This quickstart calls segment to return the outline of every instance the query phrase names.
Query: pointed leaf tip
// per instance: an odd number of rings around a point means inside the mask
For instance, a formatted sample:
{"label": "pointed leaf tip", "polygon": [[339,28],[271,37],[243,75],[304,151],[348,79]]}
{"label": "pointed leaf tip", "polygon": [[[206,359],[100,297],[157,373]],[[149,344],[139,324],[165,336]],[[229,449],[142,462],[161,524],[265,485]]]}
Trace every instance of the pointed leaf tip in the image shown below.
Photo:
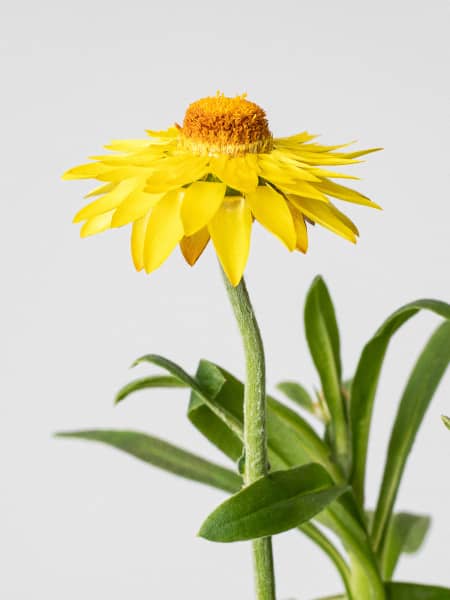
{"label": "pointed leaf tip", "polygon": [[427,310],[435,313],[445,319],[450,319],[450,305],[434,299],[419,299],[401,307],[389,316],[366,344],[362,351],[352,383],[351,396],[350,417],[353,435],[353,455],[354,459],[352,477],[352,484],[359,499],[363,504],[367,452],[372,413],[379,378],[388,346],[393,335],[411,318],[421,310]]}
{"label": "pointed leaf tip", "polygon": [[318,275],[313,281],[307,294],[304,309],[304,316],[305,332],[310,353],[321,381],[323,393],[333,422],[333,444],[338,438],[342,446],[342,441],[346,435],[345,408],[341,392],[341,376],[342,370],[340,352],[340,341],[339,330],[334,307],[329,291],[322,277]]}
{"label": "pointed leaf tip", "polygon": [[450,360],[450,321],[444,321],[434,332],[416,362],[402,395],[396,417],[391,431],[385,463],[383,476],[374,518],[372,536],[374,547],[377,551],[382,551],[386,542],[386,534],[403,473],[417,434],[439,383],[448,367]]}
{"label": "pointed leaf tip", "polygon": [[117,405],[132,393],[145,389],[156,388],[187,388],[186,384],[174,376],[166,375],[156,375],[135,380],[130,382],[121,388],[117,393],[114,399],[114,404]]}
{"label": "pointed leaf tip", "polygon": [[59,432],[56,437],[80,439],[106,444],[124,452],[144,462],[181,477],[211,486],[232,493],[240,489],[242,480],[238,474],[188,451],[159,438],[138,431],[116,430],[88,430],[82,431]]}

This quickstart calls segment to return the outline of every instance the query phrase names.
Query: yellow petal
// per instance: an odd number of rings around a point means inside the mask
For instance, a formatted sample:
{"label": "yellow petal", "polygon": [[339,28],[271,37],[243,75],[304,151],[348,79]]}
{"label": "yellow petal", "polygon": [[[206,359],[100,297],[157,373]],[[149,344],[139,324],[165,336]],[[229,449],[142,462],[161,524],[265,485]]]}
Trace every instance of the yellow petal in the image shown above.
{"label": "yellow petal", "polygon": [[77,179],[91,178],[95,179],[106,172],[110,170],[110,167],[100,164],[102,163],[90,163],[78,166],[71,169],[67,171],[63,174],[62,178],[66,180]]}
{"label": "yellow petal", "polygon": [[142,217],[161,200],[165,194],[148,194],[139,190],[132,192],[119,206],[115,212],[112,221],[112,227],[120,227],[136,220]]}
{"label": "yellow petal", "polygon": [[154,164],[153,170],[149,176],[146,184],[145,191],[151,193],[155,193],[166,192],[201,179],[207,172],[208,157],[202,156],[194,156],[184,153],[177,156],[169,157],[162,159]]}
{"label": "yellow petal", "polygon": [[104,181],[116,183],[120,183],[126,179],[134,178],[141,179],[148,177],[153,173],[153,169],[146,167],[140,167],[129,165],[116,168],[108,166],[105,171],[97,176],[100,181]]}
{"label": "yellow petal", "polygon": [[138,167],[148,167],[157,159],[162,155],[150,152],[146,152],[142,155],[128,154],[130,153],[115,155],[98,155],[90,156],[89,159],[100,161],[102,165],[106,165],[110,167],[110,170],[118,168],[131,167],[137,166]]}
{"label": "yellow petal", "polygon": [[269,181],[284,192],[293,194],[327,203],[329,202],[328,198],[316,187],[316,183],[309,183],[305,181],[301,181],[299,180],[292,183],[288,183],[283,181],[277,181],[277,179],[272,179]]}
{"label": "yellow petal", "polygon": [[258,162],[258,155],[256,154],[248,153],[242,158],[244,158],[248,169],[252,170],[256,175],[260,175],[260,168]]}
{"label": "yellow petal", "polygon": [[297,160],[308,165],[314,166],[317,165],[343,165],[352,164],[360,162],[352,159],[352,157],[343,153],[321,152],[315,152],[306,150],[303,146],[298,146],[297,148],[289,147],[292,156],[295,156]]}
{"label": "yellow petal", "polygon": [[133,222],[131,236],[131,252],[134,265],[137,271],[141,271],[144,267],[144,247],[147,228],[151,210],[148,213],[139,219]]}
{"label": "yellow petal", "polygon": [[258,184],[258,168],[256,162],[252,163],[244,157],[230,157],[223,155],[216,158],[212,158],[210,164],[210,172],[211,172],[230,187],[241,192],[249,192],[254,190]]}
{"label": "yellow petal", "polygon": [[185,235],[190,236],[201,229],[208,224],[220,206],[224,198],[226,189],[226,185],[222,183],[212,182],[195,182],[189,186],[186,190],[181,209],[181,218],[183,223]]}
{"label": "yellow petal", "polygon": [[207,227],[204,228],[192,235],[183,237],[180,242],[180,248],[186,261],[190,266],[194,265],[202,253],[209,241],[210,237]]}
{"label": "yellow petal", "polygon": [[114,183],[110,183],[106,184],[103,184],[99,186],[84,196],[84,198],[88,198],[98,196],[106,193],[111,191],[115,188],[116,184]]}
{"label": "yellow petal", "polygon": [[[345,148],[355,143],[355,140],[342,144],[334,145],[323,145],[315,143],[309,144],[302,144],[302,150],[310,151],[315,152],[332,152],[339,149]],[[342,154],[344,153],[339,153]]]}
{"label": "yellow petal", "polygon": [[303,214],[314,222],[316,222],[344,238],[354,243],[356,242],[356,238],[358,231],[355,225],[344,215],[334,207],[331,203],[327,204],[307,198],[298,197],[290,194],[287,199]]}
{"label": "yellow petal", "polygon": [[109,211],[117,207],[139,184],[136,179],[129,179],[122,181],[110,192],[104,195],[97,200],[89,204],[80,210],[75,216],[73,222],[78,222],[89,219],[93,217]]}
{"label": "yellow petal", "polygon": [[373,148],[365,150],[358,151],[350,153],[346,153],[345,157],[350,158],[357,158],[371,153],[376,152],[383,150],[383,148],[379,147],[375,148]]}
{"label": "yellow petal", "polygon": [[80,231],[80,235],[82,238],[96,234],[106,230],[111,227],[111,220],[114,213],[114,209],[108,212],[94,217],[86,221],[82,227]]}
{"label": "yellow petal", "polygon": [[148,224],[145,240],[144,253],[144,264],[146,272],[149,273],[158,268],[167,258],[179,242],[183,236],[183,227],[180,215],[181,204],[184,193],[182,190],[175,190],[166,194],[152,210]]}
{"label": "yellow petal", "polygon": [[259,155],[258,159],[262,177],[268,181],[280,183],[284,183],[294,185],[298,181],[310,181],[315,182],[320,180],[297,162],[291,159],[286,155],[281,159],[280,155],[275,155],[273,153],[265,155]]}
{"label": "yellow petal", "polygon": [[341,178],[355,180],[359,180],[360,178],[356,176],[332,171],[330,170],[321,169],[320,167],[311,167],[310,172],[320,178]]}
{"label": "yellow petal", "polygon": [[153,144],[155,139],[166,140],[171,140],[179,136],[179,130],[176,126],[172,126],[166,130],[161,130],[157,131],[153,130],[146,130],[146,132],[152,139]]}
{"label": "yellow petal", "polygon": [[109,165],[112,167],[130,166],[145,167],[149,167],[153,166],[155,162],[167,157],[168,149],[166,146],[154,145],[147,144],[147,147],[131,152],[119,152],[114,154],[98,155],[89,157],[90,159],[99,161],[104,165]]}
{"label": "yellow petal", "polygon": [[[281,178],[283,177],[289,181],[302,180],[315,182],[321,180],[311,172],[311,168],[307,165],[299,162],[297,158],[286,150],[281,150],[275,149],[269,154],[262,154],[258,156],[259,163],[264,166],[264,171],[273,170]],[[262,172],[260,173],[264,176]]]}
{"label": "yellow petal", "polygon": [[331,181],[327,180],[315,185],[317,188],[324,193],[345,201],[380,209],[382,208],[365,196],[354,190],[345,186],[339,185]]}
{"label": "yellow petal", "polygon": [[243,198],[233,197],[229,197],[222,205],[216,213],[209,225],[209,231],[217,254],[221,264],[228,278],[233,286],[237,286],[242,277],[248,257],[250,245],[250,239],[252,223],[251,212]]}
{"label": "yellow petal", "polygon": [[253,192],[246,194],[246,198],[249,206],[256,219],[266,228],[283,242],[290,251],[294,250],[296,246],[296,234],[292,217],[286,202],[282,195],[281,195],[268,186],[260,186]]}
{"label": "yellow petal", "polygon": [[308,248],[308,239],[307,228],[305,220],[301,212],[294,207],[291,202],[289,204],[289,208],[291,212],[293,220],[296,233],[296,248],[303,253],[306,253]]}
{"label": "yellow petal", "polygon": [[341,222],[351,231],[353,232],[355,236],[359,236],[359,231],[357,227],[350,218],[339,210],[334,205],[330,203],[329,207],[331,211],[338,219]]}
{"label": "yellow petal", "polygon": [[291,136],[280,138],[275,138],[274,141],[275,145],[280,144],[285,144],[298,146],[298,145],[311,140],[319,136],[313,134],[309,134],[309,133],[305,131]]}

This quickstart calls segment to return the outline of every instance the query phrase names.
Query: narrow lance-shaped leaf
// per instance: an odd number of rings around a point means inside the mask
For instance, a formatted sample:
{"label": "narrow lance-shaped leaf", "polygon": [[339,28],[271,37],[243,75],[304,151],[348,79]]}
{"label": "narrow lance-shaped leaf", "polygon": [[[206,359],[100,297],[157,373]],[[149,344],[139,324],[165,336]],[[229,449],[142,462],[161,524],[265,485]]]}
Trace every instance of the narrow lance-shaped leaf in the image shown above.
{"label": "narrow lance-shaped leaf", "polygon": [[[318,462],[324,466],[337,482],[342,481],[342,475],[336,465],[331,462],[330,457],[331,451],[310,426],[296,413],[269,396],[268,402],[269,459],[273,470],[290,467],[307,462]],[[205,392],[213,396],[216,403],[221,404],[242,422],[244,385],[224,369],[207,361],[201,361],[195,376]],[[193,393],[189,411],[189,417],[195,426],[217,447],[234,460],[238,459],[242,452],[242,444],[222,421]],[[344,494],[338,503],[334,503],[320,514],[329,513],[329,521],[333,523],[340,522],[339,534],[345,532],[347,546],[351,548],[365,546],[360,552],[370,561],[372,556],[367,537],[359,522],[351,503],[352,498],[350,494]],[[338,568],[345,570],[345,563],[341,560]],[[308,523],[300,527],[314,527]],[[313,536],[313,540],[317,542],[317,536]],[[334,513],[338,509],[339,515]]]}
{"label": "narrow lance-shaped leaf", "polygon": [[341,392],[341,366],[339,333],[334,309],[329,292],[322,278],[317,277],[313,282],[307,295],[304,312],[305,331],[307,340],[312,357],[320,378],[325,399],[331,415],[331,440],[334,446],[339,461],[343,463],[347,460],[348,452],[348,436],[345,407]]}
{"label": "narrow lance-shaped leaf", "polygon": [[236,473],[158,438],[140,432],[132,431],[106,430],[89,430],[58,433],[56,437],[67,438],[74,438],[100,442],[119,449],[145,462],[182,477],[199,482],[230,492],[235,492],[240,489],[242,482],[241,477]]}
{"label": "narrow lance-shaped leaf", "polygon": [[[214,414],[209,407],[196,392],[192,390],[188,411],[188,417],[194,427],[229,458],[235,462],[241,457],[243,450],[242,438],[236,435],[227,425],[224,421]],[[209,397],[214,399],[215,403],[221,406],[236,418],[242,426],[243,420],[243,386],[239,381],[209,361],[201,360],[198,366],[195,377]]]}
{"label": "narrow lance-shaped leaf", "polygon": [[352,384],[351,395],[351,418],[353,449],[352,485],[359,501],[364,504],[364,486],[366,462],[370,428],[374,401],[381,369],[390,340],[399,328],[422,309],[431,311],[447,319],[450,319],[450,305],[436,300],[425,299],[415,301],[402,307],[390,315],[365,346],[361,355]]}
{"label": "narrow lance-shaped leaf", "polygon": [[[338,484],[343,483],[343,476],[337,465],[332,462],[330,450],[306,421],[298,414],[269,396],[267,416],[269,460],[272,471],[314,462],[321,464]],[[224,369],[207,361],[201,361],[196,376],[205,391],[210,394],[216,389],[220,391],[214,397],[216,403],[222,404],[242,422],[244,385]],[[215,445],[234,461],[242,455],[242,444],[236,445],[237,440],[229,429],[211,413],[208,407],[197,402],[194,393],[190,408],[189,417],[197,428]],[[351,494],[344,494],[341,499],[344,512],[348,513],[347,521],[354,519],[359,521]],[[222,383],[224,377],[226,382]]]}
{"label": "narrow lance-shaped leaf", "polygon": [[[296,413],[269,396],[268,403],[269,456],[272,469],[279,469],[309,462],[318,462],[324,466],[337,482],[342,481],[342,475],[337,466],[330,461],[330,450],[309,425]],[[243,384],[222,368],[207,361],[201,361],[195,377],[207,393],[213,395],[216,403],[223,404],[233,415],[242,421]],[[234,460],[238,459],[242,452],[242,445],[225,424],[212,413],[208,407],[193,392],[189,412],[189,417],[193,423],[211,442]],[[351,494],[343,494],[339,503],[335,503],[320,514],[329,513],[329,522],[341,521],[340,533],[345,532],[347,546],[352,548],[367,545],[359,551],[370,561],[372,556],[367,538],[351,505]],[[339,507],[339,517],[335,512]]]}
{"label": "narrow lance-shaped leaf", "polygon": [[412,554],[418,551],[422,545],[430,526],[431,519],[427,516],[421,515],[415,515],[407,513],[398,513],[393,515],[387,531],[383,554],[381,558],[381,565],[382,575],[385,580],[391,580],[400,557],[402,553]]}
{"label": "narrow lance-shaped leaf", "polygon": [[[325,468],[332,477],[335,482],[342,483],[343,475],[338,465],[332,460],[331,450],[324,441],[320,439],[314,429],[297,413],[275,399],[269,396],[267,400],[269,447],[276,448],[277,455],[283,458],[285,465],[294,466],[308,462],[316,462]],[[305,457],[301,462],[296,462],[300,457],[297,452],[300,447]]]}
{"label": "narrow lance-shaped leaf", "polygon": [[[335,481],[342,481],[342,476],[337,467],[330,461],[330,450],[307,423],[295,412],[273,399],[268,397],[269,453],[272,470],[314,461],[321,463],[332,474]],[[203,393],[214,399],[215,403],[221,405],[242,422],[243,384],[224,370],[207,361],[201,361],[195,377],[201,386]],[[196,394],[192,393],[189,417],[198,429],[229,457],[236,461],[242,452],[242,444],[225,423],[212,412]],[[344,495],[343,501],[352,498],[348,495]],[[353,518],[348,514],[347,525]],[[354,512],[350,505],[350,513]]]}
{"label": "narrow lance-shaped leaf", "polygon": [[[320,322],[317,325],[318,328],[323,328],[323,332],[319,332],[321,337],[324,333],[326,337],[325,344],[326,348],[321,349],[331,353],[332,357],[330,361],[336,371],[337,379],[341,379],[341,370],[340,345],[339,332],[334,308],[330,294],[326,285],[322,277],[317,276],[313,281],[308,292],[306,302],[305,313],[308,313],[307,317],[312,316],[314,320],[319,318]],[[320,355],[320,345],[314,344],[315,340],[311,340],[315,350],[314,354]],[[313,322],[310,327],[314,328],[316,326]],[[317,360],[320,361],[320,356],[317,356]],[[320,314],[310,314],[316,312]]]}
{"label": "narrow lance-shaped leaf", "polygon": [[[387,600],[450,600],[450,589],[441,587],[409,583],[387,582],[385,585],[386,588]],[[345,600],[347,596],[341,595],[337,595],[319,599],[320,600]]]}
{"label": "narrow lance-shaped leaf", "polygon": [[159,355],[149,354],[141,357],[134,362],[133,366],[146,362],[159,366],[165,369],[175,377],[183,382],[195,392],[210,409],[217,416],[232,430],[235,435],[242,438],[242,426],[232,414],[214,401],[214,399],[209,397],[202,388],[200,384],[177,364],[170,360]]}
{"label": "narrow lance-shaped leaf", "polygon": [[[287,466],[296,466],[310,462],[318,462],[332,474],[337,482],[340,477],[339,469],[330,460],[330,450],[313,429],[302,417],[292,410],[269,396],[267,414],[269,461],[273,470],[285,468]],[[196,377],[205,393],[213,394],[215,389],[214,402],[222,406],[236,418],[242,426],[243,420],[243,407],[244,385],[226,370],[205,360],[200,362]],[[208,407],[193,392],[189,409],[189,418],[198,429],[215,445],[234,461],[242,455],[242,444],[223,422],[215,418]]]}
{"label": "narrow lance-shaped leaf", "polygon": [[[172,376],[155,376],[132,382],[123,388],[118,395],[121,400],[133,392],[148,387],[165,387],[167,383],[172,387],[190,387],[192,391],[188,414],[189,418],[196,428],[231,459],[236,462],[242,454],[243,405],[244,387],[243,383],[218,366],[205,360],[201,360],[194,379],[181,368],[163,357],[153,355],[146,355],[135,363],[146,361],[166,368]],[[270,461],[272,470],[312,462],[318,462],[327,468],[337,482],[341,478],[341,474],[331,460],[329,449],[309,424],[297,413],[268,396],[268,429]]]}
{"label": "narrow lance-shaped leaf", "polygon": [[200,530],[199,535],[209,540],[219,542],[231,542],[249,540],[273,535],[294,528],[310,519],[341,495],[346,488],[333,485],[327,472],[319,465],[313,463],[300,467],[271,473],[246,487],[220,505],[205,521]]}
{"label": "narrow lance-shaped leaf", "polygon": [[187,384],[172,376],[160,375],[155,375],[134,380],[121,388],[117,393],[115,397],[115,404],[119,403],[133,393],[144,389],[157,388],[186,388]]}
{"label": "narrow lance-shaped leaf", "polygon": [[[318,462],[324,466],[337,482],[343,481],[339,468],[330,459],[330,450],[306,421],[289,408],[269,397],[268,402],[269,455],[272,470],[312,462]],[[243,384],[223,369],[207,361],[201,361],[196,374],[196,379],[205,394],[217,404],[222,405],[242,423]],[[242,444],[240,440],[221,419],[217,417],[195,392],[193,392],[188,416],[199,430],[229,457],[236,461],[242,455]],[[342,497],[344,513],[348,512],[347,525],[355,518],[354,510],[349,501],[352,497],[348,493]]]}
{"label": "narrow lance-shaped leaf", "polygon": [[406,385],[391,433],[381,487],[373,522],[372,538],[375,550],[382,555],[386,536],[386,532],[406,462],[414,442],[418,430],[435,391],[450,361],[450,321],[445,321],[433,334],[419,358]]}
{"label": "narrow lance-shaped leaf", "polygon": [[325,533],[318,528],[312,521],[300,525],[298,529],[319,547],[328,557],[334,566],[338,571],[350,599],[351,597],[351,572],[348,564],[342,553],[329,538]]}
{"label": "narrow lance-shaped leaf", "polygon": [[[209,396],[217,399],[217,394],[222,391],[226,393],[220,402],[242,419],[243,385],[229,374],[207,361],[201,361],[195,377]],[[236,460],[242,454],[242,443],[216,415],[193,392],[189,415],[193,422],[216,446],[220,447],[225,454],[229,455],[233,443],[236,445],[232,451]],[[305,523],[299,528],[330,556],[345,582],[349,577],[348,569],[344,560],[330,540],[311,523]],[[141,389],[156,387],[176,387],[185,385],[176,378],[171,376],[152,376],[141,380],[137,380],[123,387],[118,396],[121,401],[132,393]],[[209,463],[209,476],[207,482],[211,486],[233,492],[239,489],[241,481],[238,475],[226,470],[226,478],[224,482],[222,467]],[[298,432],[302,440],[306,437],[302,433],[302,420]],[[193,456],[188,452],[187,457],[191,467],[196,463],[189,458]],[[282,420],[290,420],[290,410]],[[318,443],[323,445],[320,439],[313,432]],[[202,481],[200,477],[194,477],[195,480]],[[84,440],[87,432],[82,432]],[[145,461],[148,456],[140,456]],[[151,464],[156,464],[153,457]],[[282,430],[280,436],[285,437]],[[272,399],[276,405],[281,405]],[[177,475],[179,470],[173,470]],[[227,480],[231,473],[230,481]]]}
{"label": "narrow lance-shaped leaf", "polygon": [[443,415],[441,417],[444,424],[449,430],[450,428],[450,417]]}
{"label": "narrow lance-shaped leaf", "polygon": [[[189,418],[196,428],[231,459],[236,462],[242,454],[241,432],[243,423],[243,405],[244,385],[225,370],[205,360],[200,362],[194,379],[182,372],[181,368],[158,356],[157,361],[163,361],[162,366],[169,367],[177,376],[168,377],[170,384],[193,388],[188,413]],[[307,422],[293,411],[269,397],[268,401],[270,417],[268,425],[270,457],[271,465],[273,469],[314,461],[322,464],[336,475],[336,469],[329,457],[329,450]],[[141,379],[124,387],[118,395],[123,398],[134,391],[141,389]],[[153,387],[165,384],[165,378],[160,376],[143,379],[143,387]],[[238,435],[228,425],[227,420],[222,417],[223,413],[233,421],[233,425],[240,430]],[[211,409],[211,404],[216,408],[215,413]],[[185,381],[179,380],[183,376]]]}
{"label": "narrow lance-shaped leaf", "polygon": [[[216,398],[226,381],[224,377],[218,368],[208,368],[208,361],[200,361],[194,380],[179,367],[173,363],[161,357],[155,357],[164,361],[163,366],[178,375],[159,375],[146,377],[132,381],[120,389],[116,396],[116,403],[120,402],[136,391],[153,388],[193,388],[198,389],[198,384],[202,389],[201,395],[191,390],[191,399],[188,411],[188,417],[194,425],[198,429],[235,462],[242,455],[242,446],[241,435],[237,436],[217,413],[212,411],[202,398],[206,395],[210,401],[221,407],[242,422],[242,400],[239,396],[241,389],[236,395],[235,390],[229,390],[218,399]],[[146,361],[153,362],[154,354],[144,357]],[[144,359],[140,359],[136,362],[140,362]],[[178,377],[184,377],[183,381]]]}
{"label": "narrow lance-shaped leaf", "polygon": [[[269,396],[267,406],[268,447],[271,470],[278,470],[313,462],[319,463],[325,468],[337,484],[342,484],[344,479],[341,471],[331,458],[331,450],[319,437],[312,427],[299,415],[286,406]],[[244,387],[242,383],[221,367],[207,361],[201,361],[196,376],[202,387],[210,393],[215,389],[220,389],[215,398],[215,402],[222,404],[242,422],[243,416],[243,401]],[[198,402],[194,394],[190,406],[189,417],[195,426],[217,447],[235,461],[242,455],[242,444],[235,438],[230,430],[211,413],[207,406]],[[341,499],[343,510],[349,514],[348,518],[360,521],[360,517],[351,494],[344,494]],[[222,384],[223,377],[227,382]]]}
{"label": "narrow lance-shaped leaf", "polygon": [[413,583],[389,582],[385,584],[387,595],[387,600],[450,600],[450,589],[442,587],[417,584]]}

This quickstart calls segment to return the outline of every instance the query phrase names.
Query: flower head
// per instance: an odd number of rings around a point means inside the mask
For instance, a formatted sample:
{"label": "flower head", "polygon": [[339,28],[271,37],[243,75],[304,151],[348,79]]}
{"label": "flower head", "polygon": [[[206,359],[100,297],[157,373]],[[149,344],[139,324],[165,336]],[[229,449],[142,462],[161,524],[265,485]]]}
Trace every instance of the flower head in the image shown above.
{"label": "flower head", "polygon": [[264,111],[244,95],[231,98],[219,94],[193,102],[188,108],[182,125],[176,125],[164,131],[148,131],[148,139],[114,141],[105,147],[113,153],[91,157],[95,162],[73,168],[64,174],[65,179],[96,179],[103,183],[85,197],[97,198],[79,211],[74,222],[84,222],[80,232],[83,237],[132,223],[131,250],[135,268],[150,273],[162,264],[178,244],[187,262],[193,266],[211,238],[224,270],[233,286],[238,284],[244,271],[249,252],[252,224],[255,219],[281,240],[288,249],[306,252],[308,243],[306,222],[321,225],[353,243],[359,234],[356,226],[331,203],[330,197],[349,202],[378,208],[376,204],[358,192],[331,180],[340,178],[357,179],[328,169],[335,166],[356,163],[358,158],[378,149],[349,152],[341,150],[348,145],[326,146],[311,142],[316,137],[305,132],[283,138],[273,138]]}

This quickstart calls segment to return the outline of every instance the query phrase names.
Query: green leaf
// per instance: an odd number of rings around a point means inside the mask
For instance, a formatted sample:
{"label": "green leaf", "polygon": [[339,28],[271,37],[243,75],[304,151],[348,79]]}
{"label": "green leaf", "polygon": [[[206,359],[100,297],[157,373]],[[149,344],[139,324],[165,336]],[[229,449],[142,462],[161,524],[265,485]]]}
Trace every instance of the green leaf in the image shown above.
{"label": "green leaf", "polygon": [[132,381],[121,388],[117,393],[115,397],[115,404],[117,404],[123,400],[132,393],[145,389],[152,388],[186,388],[187,384],[172,376],[157,375],[155,376],[145,377]]}
{"label": "green leaf", "polygon": [[450,361],[450,321],[446,321],[435,331],[418,359],[404,390],[391,434],[379,497],[375,513],[372,534],[372,538],[375,550],[382,554],[388,525],[406,462],[414,442],[416,435],[436,389]]}
{"label": "green leaf", "polygon": [[336,482],[342,482],[342,474],[339,468],[331,459],[331,450],[310,425],[297,413],[288,407],[269,396],[267,400],[268,404],[268,428],[269,448],[283,460],[284,466],[296,466],[310,462],[318,463],[326,469]]}
{"label": "green leaf", "polygon": [[436,300],[425,299],[412,302],[402,307],[389,316],[365,346],[359,360],[353,381],[351,393],[351,419],[353,446],[353,453],[352,485],[359,501],[364,505],[364,485],[368,442],[374,401],[381,369],[388,346],[392,337],[400,327],[421,310],[429,310],[447,319],[450,319],[450,305]]}
{"label": "green leaf", "polygon": [[[441,587],[423,585],[408,583],[389,582],[385,584],[387,595],[387,600],[450,600],[450,589]],[[319,599],[322,600],[346,600],[346,595],[338,595]]]}
{"label": "green leaf", "polygon": [[[242,456],[243,448],[241,439],[219,418],[214,414],[197,393],[192,392],[188,411],[188,417],[192,424],[213,444],[232,460],[236,462]],[[209,397],[214,399],[215,403],[223,407],[242,424],[243,420],[243,385],[231,375],[208,361],[201,360],[196,373],[196,378]]]}
{"label": "green leaf", "polygon": [[317,276],[313,282],[307,295],[304,312],[305,331],[309,349],[321,381],[323,393],[332,418],[330,431],[331,439],[340,461],[344,463],[347,453],[347,433],[346,412],[341,392],[341,366],[339,333],[334,309],[329,292],[322,278]]}
{"label": "green leaf", "polygon": [[389,582],[385,584],[387,595],[387,600],[450,600],[450,589],[448,588],[433,586],[410,583]]}
{"label": "green leaf", "polygon": [[[324,352],[329,352],[330,356],[325,364],[325,368],[330,364],[336,370],[337,378],[341,379],[340,338],[334,307],[328,289],[322,277],[317,276],[313,281],[307,295],[305,307],[305,317],[306,333],[313,357],[315,362],[322,364],[323,359],[321,355]],[[314,332],[318,334],[318,337],[313,337]],[[323,340],[324,346],[320,345]]]}
{"label": "green leaf", "polygon": [[349,585],[352,591],[358,591],[359,595],[350,595],[355,600],[370,598],[381,598],[382,583],[376,559],[365,527],[346,508],[343,503],[346,496],[352,496],[347,492],[336,502],[317,516],[317,521],[335,533],[340,539],[347,553],[351,569]]}
{"label": "green leaf", "polygon": [[300,467],[271,473],[246,487],[220,505],[205,521],[200,530],[199,535],[209,540],[219,542],[229,542],[249,540],[269,536],[289,530],[307,521],[320,512],[343,493],[346,488],[333,486],[330,478],[326,471],[319,465],[313,463]]}
{"label": "green leaf", "polygon": [[314,415],[317,416],[316,406],[313,400],[307,390],[303,386],[296,382],[290,381],[284,381],[277,384],[276,388],[283,393],[292,401],[305,410]]}
{"label": "green leaf", "polygon": [[449,429],[450,429],[450,417],[443,415],[442,414],[441,418],[445,426]]}
{"label": "green leaf", "polygon": [[207,391],[203,389],[197,380],[190,376],[187,372],[174,362],[162,356],[153,354],[149,354],[141,357],[134,362],[132,366],[135,366],[143,362],[147,362],[162,367],[179,380],[184,383],[193,390],[218,418],[222,420],[236,436],[242,438],[242,426],[236,418],[226,409],[211,398]]}
{"label": "green leaf", "polygon": [[[280,469],[289,466],[296,466],[310,462],[319,462],[337,479],[341,475],[330,459],[330,450],[308,423],[294,411],[272,398],[268,396],[267,422],[269,458],[272,469]],[[200,363],[196,374],[196,378],[204,390],[214,398],[214,402],[225,409],[243,426],[243,410],[244,384],[224,369],[203,359]],[[213,416],[209,408],[196,393],[192,393],[188,416],[191,421],[211,442],[233,460],[237,460],[242,454],[242,443],[223,422]]]}
{"label": "green leaf", "polygon": [[326,535],[326,534],[317,527],[312,521],[300,525],[298,529],[322,550],[328,557],[339,573],[347,591],[351,592],[351,572],[346,560],[343,556],[342,553]]}
{"label": "green leaf", "polygon": [[[272,398],[269,398],[269,454],[271,467],[275,469],[307,462],[319,462],[325,466],[337,481],[342,481],[342,476],[330,458],[330,450],[311,427],[297,414]],[[218,405],[222,405],[242,423],[243,393],[243,384],[224,370],[211,363],[202,360],[195,378],[201,389],[202,396],[207,395]],[[196,427],[228,456],[234,460],[241,456],[242,446],[240,440],[221,419],[217,417],[203,401],[199,395],[192,392],[189,416]],[[345,494],[343,501],[350,495]]]}
{"label": "green leaf", "polygon": [[100,442],[112,446],[129,454],[145,462],[182,477],[212,486],[233,493],[240,489],[242,482],[241,478],[238,474],[160,439],[140,432],[132,431],[104,430],[89,430],[85,431],[64,432],[56,434],[57,437],[66,438],[74,438]]}
{"label": "green leaf", "polygon": [[381,567],[384,580],[391,580],[401,553],[413,554],[418,551],[423,543],[430,526],[431,521],[430,517],[421,515],[415,515],[407,513],[398,513],[393,515],[387,531],[383,554],[381,558]]}

